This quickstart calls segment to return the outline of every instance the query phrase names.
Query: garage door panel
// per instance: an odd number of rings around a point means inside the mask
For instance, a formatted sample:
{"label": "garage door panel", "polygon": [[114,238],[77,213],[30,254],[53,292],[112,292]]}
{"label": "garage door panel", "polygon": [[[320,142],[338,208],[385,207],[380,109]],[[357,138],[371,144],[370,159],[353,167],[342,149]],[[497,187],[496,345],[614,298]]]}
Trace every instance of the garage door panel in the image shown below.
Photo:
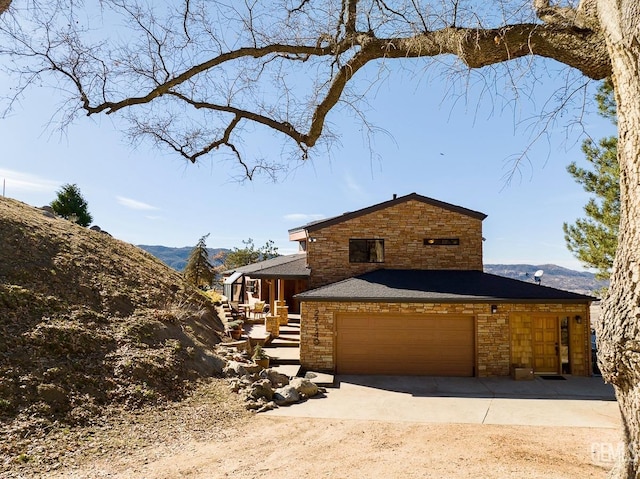
{"label": "garage door panel", "polygon": [[475,337],[473,317],[402,317],[381,314],[367,316],[361,315],[337,316],[336,368],[338,373],[347,374],[395,374],[449,376],[473,376],[475,360]]}

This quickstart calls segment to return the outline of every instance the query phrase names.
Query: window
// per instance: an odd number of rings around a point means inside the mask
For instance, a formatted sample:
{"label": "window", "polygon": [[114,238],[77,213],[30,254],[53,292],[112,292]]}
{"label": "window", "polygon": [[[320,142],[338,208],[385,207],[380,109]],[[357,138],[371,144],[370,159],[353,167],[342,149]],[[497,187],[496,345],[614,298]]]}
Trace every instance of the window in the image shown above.
{"label": "window", "polygon": [[258,280],[247,280],[246,285],[246,291],[252,293],[254,293],[258,291],[258,286],[257,288],[258,282]]}
{"label": "window", "polygon": [[349,239],[349,261],[352,263],[380,263],[384,262],[384,239]]}
{"label": "window", "polygon": [[453,245],[459,245],[459,238],[428,238],[423,240],[423,244],[426,246],[430,246]]}

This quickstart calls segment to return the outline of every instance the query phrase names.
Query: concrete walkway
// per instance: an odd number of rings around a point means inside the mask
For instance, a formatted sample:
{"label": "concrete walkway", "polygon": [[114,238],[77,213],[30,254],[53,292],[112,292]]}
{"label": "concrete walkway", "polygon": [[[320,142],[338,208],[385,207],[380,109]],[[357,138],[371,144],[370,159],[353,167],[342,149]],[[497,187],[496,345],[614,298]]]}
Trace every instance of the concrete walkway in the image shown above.
{"label": "concrete walkway", "polygon": [[276,409],[264,414],[278,416],[432,423],[457,423],[610,428],[619,428],[620,422],[618,406],[611,387],[598,378],[582,378],[566,376],[567,380],[548,380],[537,378],[532,381],[515,381],[508,378],[451,378],[388,376],[337,376],[338,387],[328,389],[324,397],[313,398],[303,403]]}

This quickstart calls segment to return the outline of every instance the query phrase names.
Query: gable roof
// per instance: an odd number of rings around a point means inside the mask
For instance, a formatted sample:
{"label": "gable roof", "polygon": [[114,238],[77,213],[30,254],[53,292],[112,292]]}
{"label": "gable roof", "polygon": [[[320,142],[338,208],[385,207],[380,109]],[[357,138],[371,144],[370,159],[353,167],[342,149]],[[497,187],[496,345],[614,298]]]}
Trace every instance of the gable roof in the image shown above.
{"label": "gable roof", "polygon": [[259,279],[279,278],[284,279],[308,279],[310,275],[310,270],[307,266],[306,261],[306,253],[297,253],[297,254],[281,256],[237,268],[232,272],[244,274],[252,278]]}
{"label": "gable roof", "polygon": [[411,200],[418,201],[447,210],[455,212],[483,221],[487,216],[486,214],[427,197],[412,192],[411,194],[400,197],[352,212],[348,212],[338,216],[312,222],[302,226],[288,230],[290,234],[296,232],[305,230],[310,231],[314,231],[355,218],[397,205]]}
{"label": "gable roof", "polygon": [[585,303],[596,300],[596,298],[584,295],[490,274],[481,271],[459,270],[393,270],[381,269],[298,294],[296,298],[302,301],[381,302],[481,302]]}

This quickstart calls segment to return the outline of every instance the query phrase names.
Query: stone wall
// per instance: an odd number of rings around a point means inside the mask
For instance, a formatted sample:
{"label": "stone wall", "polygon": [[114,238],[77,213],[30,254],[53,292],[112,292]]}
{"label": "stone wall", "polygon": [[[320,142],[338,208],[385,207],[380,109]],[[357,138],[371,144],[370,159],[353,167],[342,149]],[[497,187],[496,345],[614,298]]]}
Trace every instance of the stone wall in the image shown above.
{"label": "stone wall", "polygon": [[[513,367],[532,367],[533,359],[531,316],[538,314],[555,314],[559,318],[565,316],[570,317],[569,330],[571,374],[585,376],[590,375],[590,328],[587,304],[498,304],[498,312],[492,315],[490,304],[482,303],[468,304],[386,303],[308,302],[302,302],[301,307],[301,333],[300,352],[302,366],[309,370],[335,372],[335,317],[343,313],[363,313],[408,314],[474,316],[476,325],[476,374],[480,377],[509,375]],[[575,315],[581,315],[581,324],[575,321]]]}
{"label": "stone wall", "polygon": [[[415,200],[402,203],[329,226],[309,233],[311,239],[307,244],[307,260],[311,270],[311,289],[338,281],[380,268],[393,269],[435,269],[482,270],[482,220]],[[349,263],[349,239],[384,239],[384,263]],[[423,241],[428,238],[459,238],[459,245],[447,245],[425,246]]]}

